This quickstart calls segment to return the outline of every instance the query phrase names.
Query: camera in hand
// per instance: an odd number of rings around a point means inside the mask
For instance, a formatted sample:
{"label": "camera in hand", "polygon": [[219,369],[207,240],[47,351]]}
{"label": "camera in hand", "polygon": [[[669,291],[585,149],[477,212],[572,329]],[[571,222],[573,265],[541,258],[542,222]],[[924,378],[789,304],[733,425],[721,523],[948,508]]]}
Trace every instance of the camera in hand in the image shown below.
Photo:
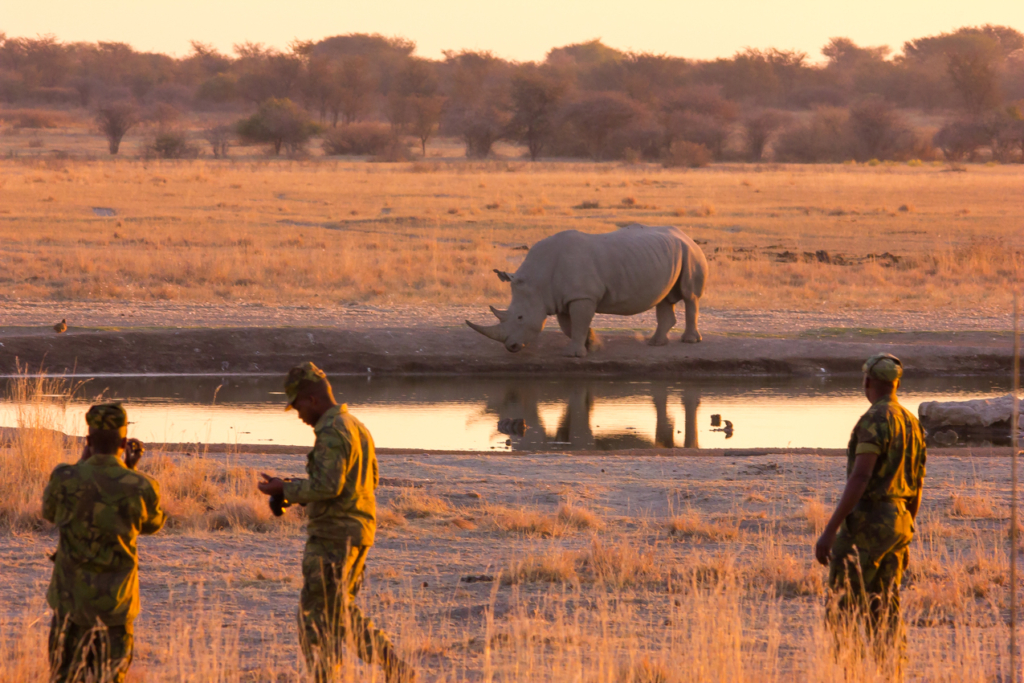
{"label": "camera in hand", "polygon": [[279,517],[284,514],[284,510],[292,505],[287,501],[282,493],[269,496],[269,506],[274,516]]}
{"label": "camera in hand", "polygon": [[134,469],[145,453],[145,448],[143,443],[136,439],[129,439],[126,446],[125,458],[125,465],[130,469]]}

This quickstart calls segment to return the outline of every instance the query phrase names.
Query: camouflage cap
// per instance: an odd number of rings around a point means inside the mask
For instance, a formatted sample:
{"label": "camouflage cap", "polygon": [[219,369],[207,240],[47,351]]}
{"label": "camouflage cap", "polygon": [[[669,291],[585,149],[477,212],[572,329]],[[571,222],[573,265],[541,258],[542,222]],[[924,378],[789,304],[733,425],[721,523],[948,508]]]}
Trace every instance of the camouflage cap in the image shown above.
{"label": "camouflage cap", "polygon": [[894,382],[902,377],[903,371],[902,363],[896,356],[886,353],[880,353],[874,355],[867,359],[862,368],[863,372],[872,378],[887,382]]}
{"label": "camouflage cap", "polygon": [[291,409],[298,395],[298,391],[302,382],[318,382],[326,380],[326,374],[311,362],[307,361],[301,365],[293,367],[289,372],[284,384],[285,393],[288,399],[288,404],[286,410]]}
{"label": "camouflage cap", "polygon": [[107,404],[99,404],[91,406],[85,416],[86,421],[90,429],[97,430],[119,430],[126,427],[128,422],[126,411],[120,403],[111,403]]}

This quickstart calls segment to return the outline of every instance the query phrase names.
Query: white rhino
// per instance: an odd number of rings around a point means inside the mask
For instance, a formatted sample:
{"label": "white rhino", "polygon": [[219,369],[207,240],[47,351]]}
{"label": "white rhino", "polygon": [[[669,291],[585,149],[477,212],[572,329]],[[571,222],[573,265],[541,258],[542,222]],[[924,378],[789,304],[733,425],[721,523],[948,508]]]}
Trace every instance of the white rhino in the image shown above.
{"label": "white rhino", "polygon": [[535,340],[542,330],[549,315],[556,315],[561,329],[573,341],[567,355],[583,358],[598,343],[590,325],[595,313],[634,315],[656,307],[657,329],[648,344],[666,345],[668,332],[676,323],[674,307],[679,300],[685,303],[686,327],[681,341],[695,343],[702,339],[697,327],[699,298],[703,295],[707,272],[707,261],[701,249],[683,231],[671,226],[652,227],[633,224],[607,234],[588,234],[573,230],[563,231],[540,241],[531,248],[519,269],[513,275],[495,270],[501,280],[511,282],[512,301],[507,311],[490,308],[500,322],[492,326],[480,326],[466,320],[468,326],[490,338],[503,343],[508,351],[517,352]]}

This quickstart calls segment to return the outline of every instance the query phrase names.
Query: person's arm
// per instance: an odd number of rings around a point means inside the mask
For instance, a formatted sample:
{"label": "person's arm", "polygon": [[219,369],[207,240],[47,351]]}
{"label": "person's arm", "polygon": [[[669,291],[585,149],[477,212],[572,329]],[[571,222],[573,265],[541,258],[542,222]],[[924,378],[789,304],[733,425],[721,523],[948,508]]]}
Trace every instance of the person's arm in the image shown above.
{"label": "person's arm", "polygon": [[911,513],[912,519],[916,521],[916,517],[920,508],[922,497],[922,489],[919,488],[916,496],[907,502],[907,510]]}
{"label": "person's arm", "polygon": [[293,504],[303,504],[335,498],[341,493],[345,482],[351,446],[338,430],[329,428],[318,434],[310,467],[310,477],[306,479],[295,479],[282,483],[281,489],[287,502]]}
{"label": "person's arm", "polygon": [[815,554],[817,561],[823,565],[828,565],[836,535],[842,523],[852,511],[864,493],[871,477],[879,455],[874,453],[861,453],[856,456],[853,469],[849,477],[837,507],[818,540],[815,547]]}
{"label": "person's arm", "polygon": [[166,521],[166,515],[163,510],[160,503],[159,485],[155,480],[151,480],[152,485],[144,494],[144,502],[145,508],[143,511],[144,515],[140,527],[140,533],[148,535],[153,534],[160,530]]}
{"label": "person's arm", "polygon": [[55,523],[60,496],[60,482],[55,471],[52,475],[44,491],[43,497],[42,514],[43,518],[52,523]]}

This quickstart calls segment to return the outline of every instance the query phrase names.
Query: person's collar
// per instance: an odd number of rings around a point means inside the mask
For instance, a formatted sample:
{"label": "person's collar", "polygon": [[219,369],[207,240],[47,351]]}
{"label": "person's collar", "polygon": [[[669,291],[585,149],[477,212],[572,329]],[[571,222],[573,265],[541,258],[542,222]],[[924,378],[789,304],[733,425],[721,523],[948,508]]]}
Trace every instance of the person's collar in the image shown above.
{"label": "person's collar", "polygon": [[124,467],[126,467],[122,459],[118,453],[93,453],[86,462],[98,466],[110,466],[114,465]]}
{"label": "person's collar", "polygon": [[347,411],[347,406],[344,404],[336,404],[323,413],[314,427],[314,431],[318,432],[332,423],[335,417],[343,411]]}
{"label": "person's collar", "polygon": [[887,402],[898,403],[898,399],[896,394],[887,394],[880,398],[871,405],[876,405],[881,404]]}

